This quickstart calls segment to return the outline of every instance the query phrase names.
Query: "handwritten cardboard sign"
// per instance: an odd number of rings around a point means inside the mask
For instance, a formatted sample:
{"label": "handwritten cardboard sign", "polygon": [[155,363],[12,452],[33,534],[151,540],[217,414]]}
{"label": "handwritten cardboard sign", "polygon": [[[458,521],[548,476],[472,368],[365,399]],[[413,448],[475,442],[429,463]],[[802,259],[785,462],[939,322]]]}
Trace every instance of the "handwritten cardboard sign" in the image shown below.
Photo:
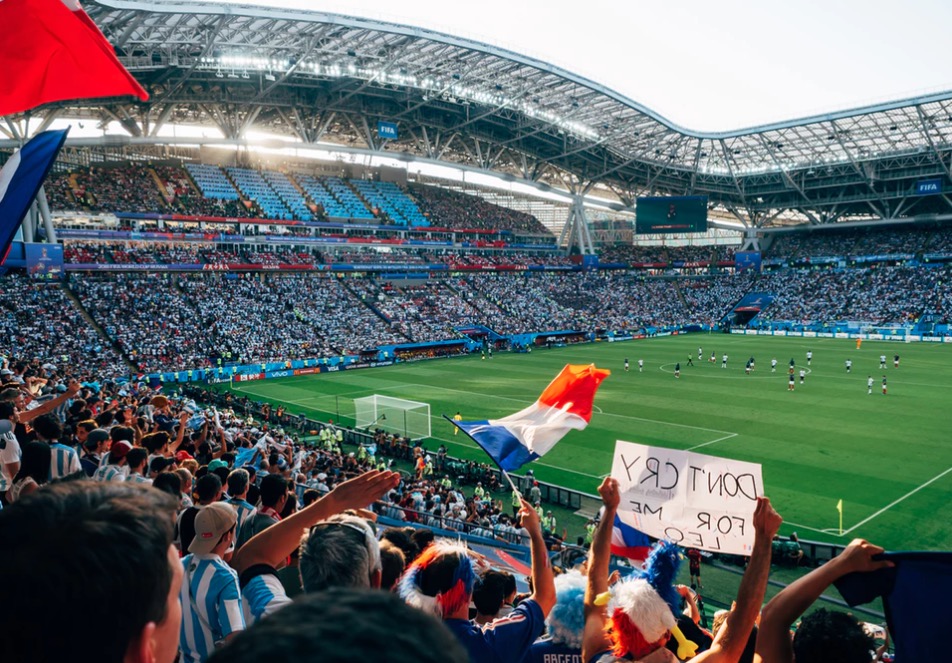
{"label": "handwritten cardboard sign", "polygon": [[752,517],[756,504],[756,498],[763,495],[762,471],[759,464],[728,459],[690,452],[643,445],[619,440],[616,444],[611,474],[619,483],[621,498],[618,514],[622,521],[651,536],[672,541],[682,546],[729,554],[750,555],[754,537]]}

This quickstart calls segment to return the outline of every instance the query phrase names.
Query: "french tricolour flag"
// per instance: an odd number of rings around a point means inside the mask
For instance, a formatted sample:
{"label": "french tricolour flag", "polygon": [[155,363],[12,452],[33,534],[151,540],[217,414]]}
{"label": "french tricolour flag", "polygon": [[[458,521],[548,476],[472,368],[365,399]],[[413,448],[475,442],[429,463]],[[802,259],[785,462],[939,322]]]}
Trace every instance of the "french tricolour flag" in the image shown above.
{"label": "french tricolour flag", "polygon": [[16,231],[28,210],[54,162],[59,151],[66,139],[68,129],[42,132],[29,141],[22,149],[13,154],[0,171],[0,264],[4,260]]}
{"label": "french tricolour flag", "polygon": [[488,453],[502,470],[512,471],[544,455],[572,429],[583,430],[591,419],[594,396],[600,384],[611,372],[591,365],[566,365],[561,372],[549,385],[535,403],[516,413],[499,419],[489,420],[452,422],[470,436],[482,449]]}
{"label": "french tricolour flag", "polygon": [[3,33],[0,47],[0,116],[23,112],[49,102],[130,95],[146,101],[149,96],[116,57],[114,49],[81,7],[78,0],[0,0],[0,23]]}
{"label": "french tricolour flag", "polygon": [[645,534],[626,523],[616,514],[614,520],[610,548],[612,554],[627,558],[637,563],[642,563],[648,558],[652,545],[651,539]]}

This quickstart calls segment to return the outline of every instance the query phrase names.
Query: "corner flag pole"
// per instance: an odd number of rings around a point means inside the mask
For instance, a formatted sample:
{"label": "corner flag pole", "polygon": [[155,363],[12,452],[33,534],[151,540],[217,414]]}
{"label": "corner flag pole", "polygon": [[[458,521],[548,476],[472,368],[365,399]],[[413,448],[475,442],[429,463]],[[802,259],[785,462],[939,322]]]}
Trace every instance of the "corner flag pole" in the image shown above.
{"label": "corner flag pole", "polygon": [[843,502],[841,498],[837,504],[837,509],[839,513],[839,534],[842,535],[843,533]]}

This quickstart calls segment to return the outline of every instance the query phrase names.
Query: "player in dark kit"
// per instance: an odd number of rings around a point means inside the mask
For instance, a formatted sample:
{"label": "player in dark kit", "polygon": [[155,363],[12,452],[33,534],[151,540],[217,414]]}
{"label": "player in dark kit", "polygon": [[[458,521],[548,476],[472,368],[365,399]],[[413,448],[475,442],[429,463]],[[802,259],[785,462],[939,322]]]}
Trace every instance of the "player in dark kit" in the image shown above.
{"label": "player in dark kit", "polygon": [[678,378],[680,377],[680,372],[681,368],[680,363],[676,363],[675,368],[675,377]]}

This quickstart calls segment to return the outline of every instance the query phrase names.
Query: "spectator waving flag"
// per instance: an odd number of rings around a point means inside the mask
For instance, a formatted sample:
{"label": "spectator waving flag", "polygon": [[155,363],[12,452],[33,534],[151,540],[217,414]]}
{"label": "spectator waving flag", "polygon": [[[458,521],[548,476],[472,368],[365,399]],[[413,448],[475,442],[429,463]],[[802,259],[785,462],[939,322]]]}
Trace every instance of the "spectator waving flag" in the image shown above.
{"label": "spectator waving flag", "polygon": [[616,512],[614,520],[610,548],[613,555],[624,557],[639,564],[645,561],[650,554],[652,543],[651,539],[645,534],[624,522]]}
{"label": "spectator waving flag", "polygon": [[146,101],[148,95],[117,58],[111,45],[84,11],[77,0],[1,0],[0,5],[0,25],[4,26],[0,49],[0,116],[26,111],[47,103],[58,101],[131,95]]}
{"label": "spectator waving flag", "polygon": [[496,420],[466,421],[451,421],[473,439],[496,463],[503,471],[512,471],[540,457],[549,451],[572,429],[583,430],[591,419],[594,396],[600,384],[611,372],[591,365],[566,365],[560,373],[549,385],[535,403],[516,413]]}
{"label": "spectator waving flag", "polygon": [[32,139],[10,158],[0,171],[0,264],[5,260],[7,252],[17,229],[37,194],[65,140],[68,130],[42,132]]}

